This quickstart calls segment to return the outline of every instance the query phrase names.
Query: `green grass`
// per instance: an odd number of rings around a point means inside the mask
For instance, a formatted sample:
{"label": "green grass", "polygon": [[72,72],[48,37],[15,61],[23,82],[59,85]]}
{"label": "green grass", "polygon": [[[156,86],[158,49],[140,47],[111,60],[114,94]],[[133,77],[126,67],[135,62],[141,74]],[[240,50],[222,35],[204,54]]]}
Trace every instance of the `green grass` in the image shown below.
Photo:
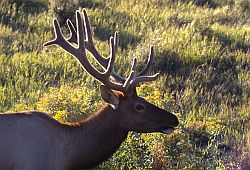
{"label": "green grass", "polygon": [[[57,16],[64,29],[64,34],[68,35],[64,19],[70,17],[74,22],[74,9],[86,7],[92,26],[96,46],[100,53],[106,56],[108,55],[108,39],[117,30],[120,34],[120,44],[115,68],[118,73],[124,76],[128,74],[132,58],[136,56],[139,61],[139,70],[143,67],[148,56],[150,43],[155,46],[155,61],[151,73],[160,72],[161,76],[157,81],[151,84],[145,84],[138,88],[138,94],[160,107],[176,113],[180,121],[180,127],[172,135],[130,133],[127,139],[113,157],[95,169],[204,169],[238,169],[250,166],[250,130],[250,109],[250,3],[246,0],[208,0],[204,1],[188,0],[144,0],[140,1],[132,0],[104,0],[72,1],[64,11],[57,10],[63,8],[55,8],[55,3],[61,0],[50,0],[48,4],[42,0],[31,1],[25,0],[13,3],[9,0],[0,3],[0,112],[36,109],[51,113],[52,116],[61,121],[76,121],[86,117],[90,113],[99,109],[102,103],[99,92],[99,83],[85,73],[74,58],[57,47],[49,48],[43,48],[41,44],[53,38],[52,17]],[[198,2],[207,2],[203,4]]]}

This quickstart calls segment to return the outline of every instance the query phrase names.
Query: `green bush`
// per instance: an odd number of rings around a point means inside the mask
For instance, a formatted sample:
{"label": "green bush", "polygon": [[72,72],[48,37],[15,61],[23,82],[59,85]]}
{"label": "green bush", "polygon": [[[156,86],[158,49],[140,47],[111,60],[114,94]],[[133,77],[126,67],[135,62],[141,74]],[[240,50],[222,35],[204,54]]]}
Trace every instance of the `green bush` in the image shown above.
{"label": "green bush", "polygon": [[50,88],[48,92],[42,98],[41,97],[37,103],[37,109],[48,113],[53,117],[61,121],[66,122],[72,122],[79,121],[88,116],[99,109],[102,103],[103,102],[96,102],[101,100],[99,95],[95,93],[95,90],[91,91],[85,86],[79,87],[72,87],[69,85],[64,85],[59,88]]}
{"label": "green bush", "polygon": [[[46,112],[58,120],[71,122],[83,119],[99,109],[103,103],[100,98],[98,87],[99,83],[88,75],[74,58],[61,49],[55,47],[43,48],[42,43],[53,39],[52,17],[57,17],[63,25],[63,34],[68,37],[68,31],[64,25],[67,18],[74,20],[75,9],[86,8],[91,22],[95,44],[99,52],[105,56],[109,56],[108,39],[116,31],[120,31],[120,44],[114,69],[123,76],[127,76],[133,58],[138,57],[138,72],[143,69],[149,55],[149,44],[154,45],[155,49],[155,60],[150,74],[160,72],[160,78],[154,83],[141,85],[138,89],[138,94],[152,103],[177,115],[181,124],[171,135],[155,134],[143,134],[130,132],[127,139],[110,159],[95,169],[244,169],[249,169],[250,150],[249,131],[250,95],[250,54],[249,2],[244,0],[203,0],[199,1],[193,0],[145,0],[141,1],[135,0],[91,0],[83,1],[71,0],[67,1],[51,0],[47,4],[44,0],[28,1],[0,1],[0,112],[37,109]],[[101,70],[89,53],[87,54],[92,63]]]}

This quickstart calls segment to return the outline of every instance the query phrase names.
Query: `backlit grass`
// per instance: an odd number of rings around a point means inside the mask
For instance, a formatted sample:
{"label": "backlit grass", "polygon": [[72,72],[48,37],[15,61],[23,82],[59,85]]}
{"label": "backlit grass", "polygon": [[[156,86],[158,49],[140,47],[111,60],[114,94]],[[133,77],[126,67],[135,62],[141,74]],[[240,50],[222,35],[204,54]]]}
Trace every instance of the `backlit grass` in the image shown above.
{"label": "backlit grass", "polygon": [[120,37],[120,44],[115,68],[118,73],[124,76],[128,74],[132,59],[135,55],[139,61],[138,71],[143,68],[148,56],[150,43],[155,46],[155,58],[152,73],[161,72],[161,77],[152,84],[145,84],[138,88],[139,95],[158,106],[175,113],[181,122],[179,127],[172,135],[130,133],[127,139],[113,157],[95,169],[239,169],[249,167],[250,137],[249,127],[250,109],[250,26],[249,11],[250,5],[247,0],[220,1],[216,0],[199,1],[193,0],[141,0],[106,0],[70,1],[64,10],[62,1],[58,0],[14,1],[8,0],[0,3],[0,112],[37,109],[48,113],[53,117],[61,121],[75,121],[85,118],[91,113],[98,110],[102,104],[99,92],[99,83],[88,75],[74,58],[58,47],[43,48],[41,44],[53,38],[52,18],[57,17],[62,25],[65,36],[69,33],[65,26],[65,19],[70,18],[74,23],[74,10],[86,7],[91,23],[96,47],[104,56],[108,56],[108,39],[115,31],[119,31]]}

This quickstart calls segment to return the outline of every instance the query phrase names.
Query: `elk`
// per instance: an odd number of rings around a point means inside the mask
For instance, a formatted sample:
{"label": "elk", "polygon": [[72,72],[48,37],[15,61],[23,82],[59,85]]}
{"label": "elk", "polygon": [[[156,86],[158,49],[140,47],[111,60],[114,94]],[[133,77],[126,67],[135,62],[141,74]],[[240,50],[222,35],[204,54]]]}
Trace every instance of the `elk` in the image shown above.
{"label": "elk", "polygon": [[[110,56],[106,58],[98,53],[94,45],[89,21],[85,8],[81,11],[76,11],[76,29],[70,20],[66,20],[71,34],[67,40],[62,34],[61,29],[57,20],[53,20],[55,39],[44,44],[44,46],[57,45],[61,47],[75,57],[86,71],[93,77],[101,82],[100,89],[102,98],[106,103],[100,110],[84,120],[73,123],[62,123],[39,111],[29,111],[25,112],[0,114],[0,169],[9,170],[74,170],[90,168],[94,167],[106,160],[115,152],[126,138],[129,131],[145,133],[161,132],[167,134],[172,133],[178,125],[178,118],[173,114],[157,107],[137,95],[136,88],[140,83],[153,81],[158,77],[158,73],[152,76],[145,75],[149,70],[153,62],[153,57],[154,53],[153,46],[150,47],[150,55],[145,67],[139,74],[135,74],[137,61],[134,57],[129,76],[125,79],[114,71],[114,64],[118,46],[118,33],[115,32],[114,37],[110,37]],[[101,72],[91,65],[86,55],[86,50],[88,50],[105,71]]]}

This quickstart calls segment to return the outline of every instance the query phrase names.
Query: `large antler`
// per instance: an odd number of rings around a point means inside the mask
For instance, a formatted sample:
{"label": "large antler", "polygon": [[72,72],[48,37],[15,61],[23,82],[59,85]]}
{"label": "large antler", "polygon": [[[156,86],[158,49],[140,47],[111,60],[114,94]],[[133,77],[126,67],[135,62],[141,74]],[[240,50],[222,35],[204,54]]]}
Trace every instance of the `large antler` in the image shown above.
{"label": "large antler", "polygon": [[[153,62],[153,46],[150,47],[150,53],[148,61],[146,66],[139,74],[135,76],[135,71],[137,62],[135,57],[133,62],[129,76],[125,79],[114,72],[114,66],[115,56],[118,49],[118,34],[116,31],[114,37],[110,37],[110,54],[109,58],[105,58],[99,54],[94,45],[90,25],[87,14],[84,8],[83,11],[84,25],[81,15],[79,11],[76,11],[76,19],[77,31],[74,27],[70,20],[66,20],[71,33],[71,36],[67,39],[64,38],[61,31],[58,21],[55,18],[53,21],[55,35],[55,39],[48,42],[43,45],[45,46],[54,45],[54,44],[58,45],[78,59],[84,69],[92,76],[100,81],[106,86],[111,89],[120,91],[124,93],[130,92],[139,82],[152,81],[158,77],[159,73],[152,76],[144,76],[149,70]],[[88,60],[86,54],[86,49],[91,52],[94,57],[98,62],[104,69],[104,73],[100,72],[93,67]],[[78,46],[74,47],[70,42],[75,42]],[[111,75],[116,82],[115,82],[110,79]]]}

